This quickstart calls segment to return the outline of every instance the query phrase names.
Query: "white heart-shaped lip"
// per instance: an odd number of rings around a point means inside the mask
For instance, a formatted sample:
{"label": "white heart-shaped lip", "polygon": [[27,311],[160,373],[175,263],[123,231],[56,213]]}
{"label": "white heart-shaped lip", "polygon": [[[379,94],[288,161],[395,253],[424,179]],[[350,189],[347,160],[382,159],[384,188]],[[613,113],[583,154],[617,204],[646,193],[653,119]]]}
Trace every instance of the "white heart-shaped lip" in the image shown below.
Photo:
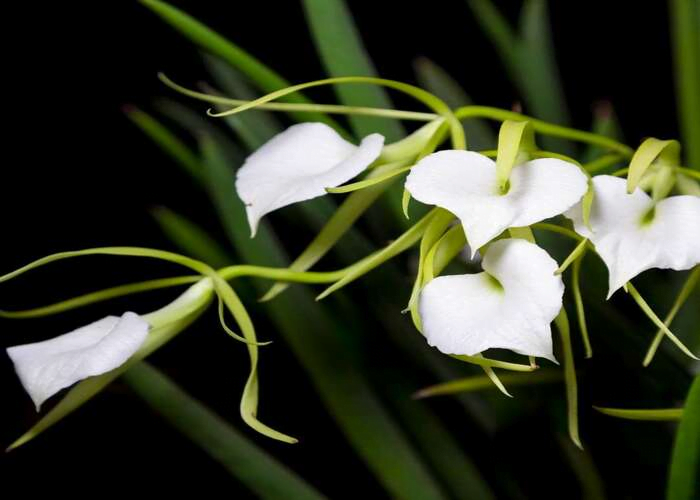
{"label": "white heart-shaped lip", "polygon": [[673,196],[660,201],[655,206],[652,198],[639,188],[629,195],[626,191],[626,180],[611,176],[601,175],[593,178],[594,199],[590,215],[590,229],[582,222],[582,209],[580,203],[564,214],[573,221],[576,232],[590,240],[609,270],[609,287],[608,298],[626,283],[645,270],[655,268],[681,270],[689,269],[700,263],[700,196]]}
{"label": "white heart-shaped lip", "polygon": [[484,272],[476,274],[441,276],[429,282],[422,291],[419,300],[419,309],[423,330],[429,344],[446,354],[473,355],[491,348],[505,348],[521,354],[540,357],[556,362],[552,349],[551,323],[561,309],[564,287],[561,277],[554,274],[558,264],[545,251],[536,245],[521,239],[503,239],[490,244],[482,262]]}
{"label": "white heart-shaped lip", "polygon": [[108,372],[122,365],[138,350],[147,337],[149,324],[133,312],[126,312],[121,317],[109,316],[68,333],[45,341],[11,347],[7,350],[22,384],[34,403],[38,411],[42,403],[59,391],[83,379]]}
{"label": "white heart-shaped lip", "polygon": [[578,202],[587,190],[587,178],[576,165],[562,160],[550,158],[536,159],[516,166],[510,174],[510,188],[506,194],[500,194],[496,177],[496,165],[494,161],[476,152],[448,150],[432,154],[419,161],[407,177],[405,187],[416,200],[441,207],[451,212],[460,219],[470,246],[474,252],[508,228],[526,226],[562,213]]}
{"label": "white heart-shaped lip", "polygon": [[249,156],[236,174],[236,191],[245,205],[252,236],[255,235],[259,221],[264,215],[284,206],[326,195],[326,188],[337,187],[358,175],[380,156],[385,138],[379,134],[372,134],[364,138],[358,147],[344,139],[330,127],[322,123],[303,123],[292,126],[274,137]]}

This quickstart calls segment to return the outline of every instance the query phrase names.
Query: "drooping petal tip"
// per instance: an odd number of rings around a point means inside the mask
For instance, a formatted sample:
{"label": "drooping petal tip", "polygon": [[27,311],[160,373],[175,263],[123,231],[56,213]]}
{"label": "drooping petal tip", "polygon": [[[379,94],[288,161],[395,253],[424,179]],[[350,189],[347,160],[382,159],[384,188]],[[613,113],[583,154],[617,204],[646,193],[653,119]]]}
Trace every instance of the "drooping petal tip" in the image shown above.
{"label": "drooping petal tip", "polygon": [[248,157],[236,175],[236,191],[245,205],[252,236],[255,236],[260,219],[268,213],[291,204],[315,198],[326,194],[326,188],[336,187],[357,176],[379,157],[384,143],[384,137],[379,134],[372,134],[364,138],[358,147],[347,141],[330,127],[322,123],[301,123],[293,126],[274,137]]}
{"label": "drooping petal tip", "polygon": [[11,347],[6,351],[13,362],[20,381],[33,401],[38,412],[44,402],[59,391],[85,378],[102,374],[121,366],[138,350],[147,337],[149,324],[134,312],[126,312],[121,317],[109,316],[68,333],[45,341]]}

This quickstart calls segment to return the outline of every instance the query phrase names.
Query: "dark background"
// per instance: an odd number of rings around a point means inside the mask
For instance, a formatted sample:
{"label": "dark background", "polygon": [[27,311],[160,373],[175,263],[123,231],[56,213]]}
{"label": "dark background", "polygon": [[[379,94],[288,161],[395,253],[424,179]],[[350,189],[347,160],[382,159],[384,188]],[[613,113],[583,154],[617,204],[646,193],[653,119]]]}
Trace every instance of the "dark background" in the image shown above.
{"label": "dark background", "polygon": [[[205,77],[196,49],[135,1],[102,2],[12,3],[4,8],[3,42],[3,95],[4,149],[0,197],[2,228],[0,272],[6,272],[40,256],[57,251],[113,244],[172,248],[149,217],[148,209],[163,204],[192,216],[217,232],[207,201],[189,182],[120,112],[122,104],[133,103],[148,109],[152,98],[168,93],[154,76],[160,69],[187,85]],[[0,458],[0,475],[4,488],[22,488],[4,498],[45,491],[72,491],[75,498],[87,498],[98,485],[114,493],[144,492],[175,493],[194,486],[207,498],[210,492],[236,493],[238,486],[222,470],[150,412],[118,382],[64,422],[21,449]],[[611,100],[632,146],[648,135],[669,138],[677,134],[666,3],[661,1],[639,3],[593,1],[585,2],[551,2],[551,17],[565,90],[577,127],[589,127],[593,102]],[[352,2],[353,12],[382,77],[414,82],[411,64],[415,56],[426,55],[455,75],[478,104],[510,107],[518,98],[496,56],[461,0],[440,0],[410,10],[405,2]],[[289,353],[280,347],[265,366],[283,367],[284,377],[275,377],[275,391],[264,397],[264,412],[280,427],[304,438],[302,445],[293,448],[268,442],[262,444],[336,498],[353,491],[372,492],[376,486],[316,401],[305,376]],[[302,9],[295,1],[261,2],[172,2],[244,47],[295,83],[324,77],[305,27]],[[191,392],[238,425],[236,410],[242,377],[240,348],[219,332],[210,316],[151,359]],[[169,268],[151,263],[98,259],[62,264],[1,287],[0,304],[9,309],[35,306],[110,284],[166,273]],[[128,300],[43,320],[1,321],[3,346],[48,338],[132,303]],[[5,447],[37,418],[4,353],[0,357],[0,385],[3,394],[0,446]],[[144,311],[167,300],[168,292],[137,301]],[[616,424],[595,420],[604,435],[614,433]],[[515,19],[517,2],[500,2]]]}

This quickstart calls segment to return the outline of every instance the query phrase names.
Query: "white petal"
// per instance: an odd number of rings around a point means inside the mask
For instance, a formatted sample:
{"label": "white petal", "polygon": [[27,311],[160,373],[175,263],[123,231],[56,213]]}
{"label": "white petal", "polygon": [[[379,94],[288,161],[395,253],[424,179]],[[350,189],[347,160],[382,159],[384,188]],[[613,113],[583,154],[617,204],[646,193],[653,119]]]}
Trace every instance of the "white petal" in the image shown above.
{"label": "white petal", "polygon": [[330,127],[322,123],[301,123],[293,126],[273,138],[248,157],[236,175],[236,189],[241,200],[245,203],[251,234],[255,235],[259,221],[264,215],[287,205],[325,195],[325,188],[339,186],[361,173],[379,156],[385,140],[380,134],[372,134],[364,138],[360,145],[356,146],[345,140]]}
{"label": "white petal", "polygon": [[473,355],[490,348],[506,348],[521,354],[543,357],[556,362],[552,351],[551,322],[561,310],[564,287],[561,277],[553,275],[558,265],[545,251],[536,245],[520,239],[503,239],[490,244],[482,262],[485,272],[468,275],[441,276],[429,282],[421,292],[419,309],[424,333],[429,343],[445,353]]}
{"label": "white petal", "polygon": [[700,263],[700,197],[690,196],[672,196],[657,203],[653,219],[648,223],[643,223],[643,218],[653,206],[653,200],[639,188],[629,195],[626,191],[626,180],[616,177],[601,175],[593,178],[595,194],[591,211],[590,224],[592,231],[583,224],[580,204],[565,214],[573,220],[576,232],[591,240],[609,271],[609,297],[622,286],[643,271],[654,268],[681,270],[689,269]]}
{"label": "white petal", "polygon": [[126,312],[121,317],[109,316],[66,334],[41,342],[11,347],[6,350],[15,365],[16,371],[24,387],[34,402],[38,411],[42,403],[57,392],[85,378],[102,374],[117,368],[129,359],[139,348],[146,338],[150,325],[133,312]]}
{"label": "white petal", "polygon": [[475,152],[451,150],[432,154],[420,161],[411,171],[406,181],[406,187],[413,197],[422,202],[439,206],[448,210],[457,216],[463,224],[470,247],[475,251],[509,227],[525,226],[562,213],[578,202],[587,190],[587,178],[576,165],[557,159],[536,159],[517,166],[511,171],[509,191],[504,195],[499,194],[495,161]]}

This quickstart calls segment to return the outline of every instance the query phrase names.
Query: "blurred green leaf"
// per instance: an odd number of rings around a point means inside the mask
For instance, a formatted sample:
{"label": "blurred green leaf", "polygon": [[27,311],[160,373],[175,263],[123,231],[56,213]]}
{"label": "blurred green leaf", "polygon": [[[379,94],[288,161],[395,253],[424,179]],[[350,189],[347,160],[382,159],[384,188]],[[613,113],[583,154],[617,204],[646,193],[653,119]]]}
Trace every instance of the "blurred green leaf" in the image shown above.
{"label": "blurred green leaf", "polygon": [[224,249],[208,234],[190,220],[164,207],[158,207],[151,212],[164,234],[173,241],[178,241],[179,245],[187,255],[202,261],[215,268],[221,268],[232,263]]}
{"label": "blurred green leaf", "polygon": [[683,416],[683,408],[659,409],[627,409],[619,408],[593,407],[598,411],[606,415],[629,420],[654,421],[677,421]]}
{"label": "blurred green leaf", "polygon": [[[593,111],[593,121],[591,127],[591,132],[617,140],[622,140],[622,131],[617,116],[611,103],[607,101],[602,101],[595,105]],[[607,153],[608,151],[596,145],[588,145],[581,157],[581,163],[586,164]]]}
{"label": "blurred green leaf", "polygon": [[[364,46],[350,11],[343,0],[302,0],[308,24],[318,53],[328,75],[332,77],[351,76],[377,76],[376,70]],[[372,85],[339,85],[334,88],[340,103],[351,106],[366,106],[384,108],[393,108],[390,99],[382,88]],[[384,135],[388,142],[396,141],[405,134],[398,121],[372,117],[350,116],[349,120],[353,130],[359,138],[375,132]]]}
{"label": "blurred green leaf", "polygon": [[[450,395],[462,392],[469,392],[487,389],[495,389],[496,387],[488,376],[480,375],[462,379],[454,380],[422,389],[413,396],[419,398],[423,398],[441,395]],[[507,374],[498,375],[502,383],[507,386],[526,385],[562,381],[562,372],[555,370],[541,369],[532,373],[516,374]]]}
{"label": "blurred green leaf", "polygon": [[[238,46],[182,11],[160,0],[140,0],[142,4],[149,8],[162,19],[193,42],[208,52],[221,58],[241,71],[264,92],[270,92],[290,86],[288,81]],[[298,121],[319,121],[327,123],[335,128],[341,129],[336,123],[325,115],[317,113],[298,113],[294,115]],[[289,102],[307,103],[312,102],[300,94],[296,93],[285,96],[282,100]]]}
{"label": "blurred green leaf", "polygon": [[489,38],[494,46],[511,78],[515,83],[519,78],[516,68],[518,65],[517,61],[518,57],[516,46],[517,38],[507,20],[498,10],[491,0],[466,0],[482,29]]}
{"label": "blurred green leaf", "polygon": [[411,390],[399,367],[389,363],[378,372],[382,380],[385,394],[397,414],[401,416],[401,422],[412,437],[425,459],[431,464],[436,476],[445,483],[454,498],[468,500],[493,500],[494,494],[472,461],[466,456],[464,451],[439,418],[424,405],[409,398]]}
{"label": "blurred green leaf", "polygon": [[597,468],[594,460],[591,454],[574,446],[570,440],[560,434],[557,440],[572,470],[576,476],[581,486],[581,494],[583,500],[602,500],[606,499],[604,482]]}
{"label": "blurred green leaf", "polygon": [[676,436],[670,469],[667,496],[667,500],[690,500],[697,499],[700,495],[700,375],[697,375],[692,384],[685,402],[684,410]]}
{"label": "blurred green leaf", "polygon": [[196,180],[200,180],[201,170],[199,160],[195,154],[174,134],[148,114],[134,107],[125,107],[124,110],[128,118],[135,124],[162,149],[169,155],[190,175]]}
{"label": "blurred green leaf", "polygon": [[[282,131],[283,127],[273,114],[265,111],[253,109],[237,115],[228,116],[223,119],[239,137],[248,150],[254,151],[271,138]],[[227,64],[218,57],[204,54],[205,63],[216,84],[220,86],[227,96],[244,100],[253,100],[258,97],[247,84],[239,71]],[[221,112],[224,108],[218,108]]]}
{"label": "blurred green leaf", "polygon": [[[518,65],[522,90],[526,101],[536,114],[546,120],[565,125],[571,121],[555,56],[554,46],[548,12],[548,4],[546,0],[527,0],[523,3],[520,20],[520,31],[521,41],[518,45]],[[571,145],[560,141],[562,145],[571,152]]]}
{"label": "blurred green leaf", "polygon": [[[563,125],[569,124],[570,120],[559,72],[556,62],[546,0],[527,0],[522,3],[520,21],[519,34],[512,28],[507,20],[498,10],[492,0],[466,0],[477,21],[494,46],[511,80],[515,84],[531,114],[541,119]],[[546,149],[557,150],[570,154],[573,148],[568,141],[546,137],[541,140]]]}
{"label": "blurred green leaf", "polygon": [[[455,80],[442,68],[431,60],[425,57],[414,60],[414,69],[420,86],[442,99],[453,109],[463,106],[473,104],[472,100]],[[463,122],[470,150],[484,150],[495,149],[497,141],[495,133],[484,121],[472,119]]]}
{"label": "blurred green leaf", "polygon": [[236,477],[260,498],[274,500],[285,498],[312,500],[319,500],[327,498],[290,470],[248,439],[240,432],[197,400],[185,392],[164,374],[145,362],[140,362],[122,375],[126,383],[154,410],[173,426]]}
{"label": "blurred green leaf", "polygon": [[671,32],[673,40],[676,77],[677,97],[677,107],[681,122],[681,129],[688,167],[700,170],[700,3],[696,0],[672,0],[669,2],[671,11]]}

